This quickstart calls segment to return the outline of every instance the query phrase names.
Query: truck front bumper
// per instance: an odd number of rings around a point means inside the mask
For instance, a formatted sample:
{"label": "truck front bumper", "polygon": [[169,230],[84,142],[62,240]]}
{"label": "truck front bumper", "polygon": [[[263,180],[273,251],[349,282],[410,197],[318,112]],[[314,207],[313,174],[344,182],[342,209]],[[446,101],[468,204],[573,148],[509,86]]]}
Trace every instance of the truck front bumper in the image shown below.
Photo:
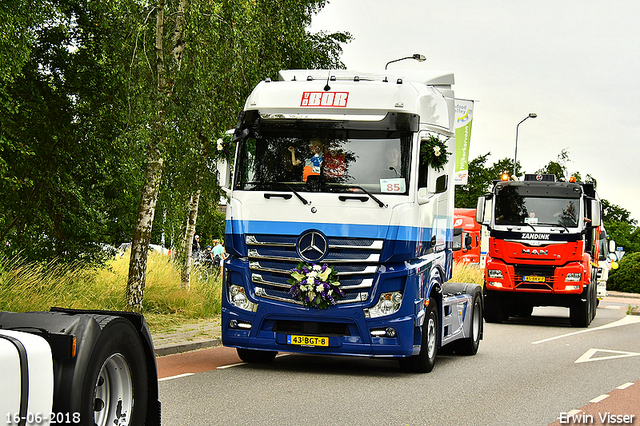
{"label": "truck front bumper", "polygon": [[315,354],[348,355],[374,357],[404,357],[414,355],[420,350],[414,346],[416,330],[416,316],[399,314],[372,319],[365,318],[361,305],[355,306],[336,305],[323,310],[269,301],[261,301],[255,313],[224,306],[222,310],[222,341],[225,346],[252,349]]}

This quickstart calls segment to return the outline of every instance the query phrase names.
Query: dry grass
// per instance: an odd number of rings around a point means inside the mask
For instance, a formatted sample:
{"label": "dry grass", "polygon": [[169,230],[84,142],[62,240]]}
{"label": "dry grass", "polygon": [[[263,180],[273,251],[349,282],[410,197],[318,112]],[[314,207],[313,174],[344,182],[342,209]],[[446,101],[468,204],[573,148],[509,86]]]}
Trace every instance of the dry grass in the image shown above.
{"label": "dry grass", "polygon": [[453,268],[453,275],[451,281],[463,283],[464,282],[469,283],[473,283],[483,285],[484,279],[484,270],[476,265],[470,265],[465,262],[455,262]]}
{"label": "dry grass", "polygon": [[[26,263],[17,258],[11,259],[0,257],[0,310],[19,312],[32,311],[47,311],[53,306],[80,309],[124,310],[129,258],[127,253],[108,262],[104,267],[97,269],[77,263],[65,264],[53,261],[46,263]],[[211,278],[206,282],[201,282],[192,277],[190,291],[180,289],[180,276],[172,261],[168,257],[155,253],[149,253],[143,312],[152,331],[219,315],[221,306],[221,283],[219,278]]]}

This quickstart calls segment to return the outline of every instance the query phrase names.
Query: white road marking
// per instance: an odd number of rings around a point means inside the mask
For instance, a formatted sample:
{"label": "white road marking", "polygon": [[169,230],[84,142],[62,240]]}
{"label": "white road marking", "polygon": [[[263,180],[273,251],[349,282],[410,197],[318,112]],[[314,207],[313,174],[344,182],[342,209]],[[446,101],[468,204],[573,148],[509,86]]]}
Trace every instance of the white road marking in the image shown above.
{"label": "white road marking", "polygon": [[571,333],[566,334],[553,337],[534,342],[531,344],[538,344],[559,339],[562,338],[593,331],[616,327],[621,326],[632,324],[640,323],[640,316],[627,315],[623,318],[615,322],[598,327],[595,328],[585,329]]}
{"label": "white road marking", "polygon": [[[586,362],[607,360],[621,358],[636,356],[640,356],[640,353],[629,352],[592,348],[575,361],[575,363],[581,363]],[[591,358],[598,352],[603,352],[617,354],[615,355],[598,357],[596,358]]]}
{"label": "white road marking", "polygon": [[625,389],[635,384],[633,382],[630,382],[626,383],[616,388],[619,389]]}
{"label": "white road marking", "polygon": [[597,403],[609,397],[610,396],[606,394],[595,398],[589,401],[591,403]]}
{"label": "white road marking", "polygon": [[191,376],[195,374],[196,373],[186,373],[178,375],[167,377],[159,379],[158,378],[158,382],[166,381],[179,378]]}
{"label": "white road marking", "polygon": [[217,367],[217,369],[225,369],[234,367],[247,364],[244,362],[240,362],[242,363],[238,363],[221,366]]}

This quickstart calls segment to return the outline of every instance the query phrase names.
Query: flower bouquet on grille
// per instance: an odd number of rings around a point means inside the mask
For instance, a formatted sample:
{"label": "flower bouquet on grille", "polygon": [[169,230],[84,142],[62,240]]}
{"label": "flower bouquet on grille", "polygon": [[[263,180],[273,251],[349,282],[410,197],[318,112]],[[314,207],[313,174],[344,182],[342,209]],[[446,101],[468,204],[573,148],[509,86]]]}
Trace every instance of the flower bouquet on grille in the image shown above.
{"label": "flower bouquet on grille", "polygon": [[326,264],[320,265],[300,262],[297,267],[291,270],[291,277],[287,281],[291,286],[289,293],[292,297],[303,302],[304,306],[320,309],[325,309],[330,305],[335,305],[337,301],[344,297],[344,292],[339,288],[340,284],[337,278],[337,272],[331,267]]}

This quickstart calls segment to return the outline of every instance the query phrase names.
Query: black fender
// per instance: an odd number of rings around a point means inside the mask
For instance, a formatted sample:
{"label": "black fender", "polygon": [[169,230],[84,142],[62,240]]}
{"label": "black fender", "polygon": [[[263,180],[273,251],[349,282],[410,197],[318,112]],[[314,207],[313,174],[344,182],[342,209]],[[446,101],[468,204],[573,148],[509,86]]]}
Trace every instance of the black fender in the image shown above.
{"label": "black fender", "polygon": [[[53,412],[72,413],[81,411],[79,405],[82,398],[83,382],[90,363],[90,359],[102,332],[102,325],[113,319],[123,318],[129,322],[136,331],[142,345],[144,354],[144,363],[148,380],[148,401],[146,409],[146,425],[160,425],[160,407],[157,368],[152,339],[146,321],[142,315],[136,313],[95,310],[81,310],[57,308],[52,308],[47,312],[28,312],[24,313],[0,312],[0,329],[15,330],[39,335],[45,339],[51,347],[54,367],[54,391]],[[75,355],[72,347],[75,337]]]}
{"label": "black fender", "polygon": [[[449,295],[453,295],[466,294],[471,295],[472,301],[477,293],[480,299],[480,304],[481,302],[483,313],[484,311],[484,305],[483,288],[480,284],[466,283],[447,282],[442,285],[442,292],[445,297]],[[482,327],[480,333],[480,337],[482,340],[483,336],[484,327]]]}

